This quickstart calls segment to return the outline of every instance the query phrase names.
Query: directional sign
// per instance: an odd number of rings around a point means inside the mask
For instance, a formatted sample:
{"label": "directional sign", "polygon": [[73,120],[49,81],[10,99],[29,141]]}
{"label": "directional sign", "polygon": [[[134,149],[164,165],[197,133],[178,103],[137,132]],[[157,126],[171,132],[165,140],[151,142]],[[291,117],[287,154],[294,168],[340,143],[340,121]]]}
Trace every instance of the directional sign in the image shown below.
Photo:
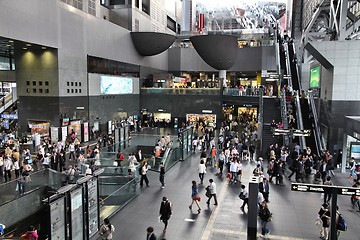
{"label": "directional sign", "polygon": [[353,195],[360,196],[360,188],[347,187],[337,186],[322,185],[312,184],[292,183],[291,184],[291,190],[293,191],[306,192],[325,193],[331,193],[333,188],[334,189],[335,189],[338,195],[348,195],[352,196]]}

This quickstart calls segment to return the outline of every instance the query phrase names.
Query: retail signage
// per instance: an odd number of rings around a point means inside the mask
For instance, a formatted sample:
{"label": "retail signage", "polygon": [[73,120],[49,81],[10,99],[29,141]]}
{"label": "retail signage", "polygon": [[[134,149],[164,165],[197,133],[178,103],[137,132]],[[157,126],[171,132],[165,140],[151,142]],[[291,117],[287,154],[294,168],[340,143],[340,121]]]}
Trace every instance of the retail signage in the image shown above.
{"label": "retail signage", "polygon": [[18,118],[17,114],[1,114],[0,117],[4,119],[18,119]]}

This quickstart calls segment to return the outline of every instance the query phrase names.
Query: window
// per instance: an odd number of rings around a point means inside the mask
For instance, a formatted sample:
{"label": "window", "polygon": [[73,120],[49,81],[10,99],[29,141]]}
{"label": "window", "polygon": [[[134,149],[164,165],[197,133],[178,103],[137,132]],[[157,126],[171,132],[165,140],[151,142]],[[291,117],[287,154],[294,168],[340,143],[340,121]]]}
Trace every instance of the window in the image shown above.
{"label": "window", "polygon": [[67,89],[67,93],[70,93],[70,89]]}
{"label": "window", "polygon": [[143,0],[142,3],[142,11],[149,15],[150,17],[150,0]]}
{"label": "window", "polygon": [[139,8],[140,4],[139,5],[139,0],[135,0],[135,7],[138,8]]}
{"label": "window", "polygon": [[32,85],[35,86],[36,86],[36,81],[32,81]]}
{"label": "window", "polygon": [[39,93],[43,93],[43,89],[39,89]]}
{"label": "window", "polygon": [[78,89],[75,89],[75,93],[78,93]]}
{"label": "window", "polygon": [[49,93],[49,89],[45,89],[45,93]]}
{"label": "window", "polygon": [[79,82],[78,85],[81,86],[81,82]]}
{"label": "window", "polygon": [[171,17],[167,16],[167,27],[173,31],[174,32],[176,32],[176,23]]}
{"label": "window", "polygon": [[71,86],[74,86],[74,82],[71,82]]}
{"label": "window", "polygon": [[45,81],[45,86],[48,86],[49,84],[49,82],[47,81]]}
{"label": "window", "polygon": [[74,93],[74,89],[71,89],[71,93]]}
{"label": "window", "polygon": [[26,81],[26,85],[30,86],[28,85],[30,85],[30,81]]}
{"label": "window", "polygon": [[79,93],[81,93],[81,89],[79,89]]}
{"label": "window", "polygon": [[39,81],[39,86],[42,86],[43,84],[43,82],[41,81]]}
{"label": "window", "polygon": [[96,7],[95,0],[88,0],[88,13],[94,16],[96,16]]}
{"label": "window", "polygon": [[73,0],[73,6],[78,9],[83,10],[83,5],[82,0]]}
{"label": "window", "polygon": [[77,84],[79,83],[75,82],[75,86],[79,85]]}
{"label": "window", "polygon": [[67,82],[67,86],[70,86],[70,84],[71,83]]}
{"label": "window", "polygon": [[36,93],[36,89],[34,87],[32,90],[33,93]]}
{"label": "window", "polygon": [[26,90],[27,93],[30,93],[30,89],[28,87]]}

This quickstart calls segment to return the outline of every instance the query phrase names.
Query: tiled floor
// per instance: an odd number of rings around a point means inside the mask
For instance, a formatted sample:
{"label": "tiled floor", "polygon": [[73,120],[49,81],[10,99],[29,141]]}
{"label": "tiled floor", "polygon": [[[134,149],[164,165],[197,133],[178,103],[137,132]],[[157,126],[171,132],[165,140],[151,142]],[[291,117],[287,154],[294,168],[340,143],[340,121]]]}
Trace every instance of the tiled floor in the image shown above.
{"label": "tiled floor", "polygon": [[[191,201],[191,180],[198,180],[197,168],[199,161],[199,153],[184,161],[179,163],[167,172],[165,178],[166,188],[161,190],[157,172],[149,172],[150,187],[142,189],[140,195],[110,220],[116,227],[113,239],[121,239],[138,240],[145,239],[147,226],[153,226],[158,239],[166,238],[172,240],[191,240],[204,239],[218,240],[247,239],[247,211],[243,212],[239,208],[242,202],[238,197],[240,185],[229,185],[226,179],[214,175],[215,171],[207,171],[205,183],[208,183],[208,179],[213,178],[217,185],[219,205],[215,207],[212,203],[208,208],[205,203],[204,186],[199,187],[202,198],[201,203],[202,212],[197,214],[195,206],[193,213],[189,210],[188,206]],[[319,230],[315,224],[315,220],[322,203],[319,194],[291,192],[289,181],[285,180],[285,186],[283,187],[272,184],[270,192],[270,202],[269,207],[273,215],[273,220],[269,225],[271,233],[267,239],[319,239]],[[360,239],[359,213],[351,209],[349,197],[339,196],[338,204],[342,213],[348,224],[348,231],[341,233],[340,239]],[[173,204],[173,212],[166,235],[162,232],[163,224],[159,222],[158,213],[162,196],[167,196]],[[245,174],[242,183],[247,184],[254,165],[252,164],[244,163]],[[339,173],[335,181],[336,185],[350,186],[351,182],[343,175]]]}

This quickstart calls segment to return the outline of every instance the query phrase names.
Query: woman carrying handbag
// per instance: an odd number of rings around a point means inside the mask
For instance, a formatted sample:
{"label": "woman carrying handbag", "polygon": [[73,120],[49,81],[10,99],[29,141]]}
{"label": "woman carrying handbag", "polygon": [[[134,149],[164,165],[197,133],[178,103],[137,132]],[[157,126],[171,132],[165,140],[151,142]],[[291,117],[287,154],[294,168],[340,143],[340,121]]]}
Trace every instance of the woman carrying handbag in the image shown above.
{"label": "woman carrying handbag", "polygon": [[200,197],[198,193],[198,189],[196,181],[192,181],[192,192],[191,196],[192,200],[191,204],[189,205],[189,209],[192,210],[192,206],[194,202],[195,202],[198,208],[198,213],[202,212],[201,211],[201,209],[199,205],[200,199]]}

